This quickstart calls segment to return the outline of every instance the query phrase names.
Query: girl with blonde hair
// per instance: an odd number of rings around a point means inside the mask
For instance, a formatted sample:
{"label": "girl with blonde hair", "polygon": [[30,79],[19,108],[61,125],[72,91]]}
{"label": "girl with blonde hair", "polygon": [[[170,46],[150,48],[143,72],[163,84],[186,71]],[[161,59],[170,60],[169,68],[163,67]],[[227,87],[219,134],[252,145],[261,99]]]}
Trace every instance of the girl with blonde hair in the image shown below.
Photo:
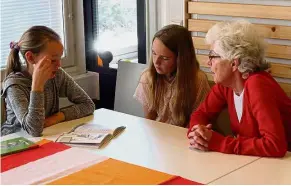
{"label": "girl with blonde hair", "polygon": [[[10,43],[10,53],[7,61],[6,76],[3,85],[3,92],[2,96],[5,98],[7,119],[1,126],[1,136],[5,135],[23,130],[33,136],[41,136],[44,128],[58,123],[64,121],[80,118],[92,114],[95,108],[94,103],[81,87],[60,67],[61,59],[63,52],[63,47],[59,35],[50,28],[43,26],[33,26],[23,33],[19,41]],[[65,108],[59,109],[59,97],[67,97],[74,105]],[[20,53],[26,64],[24,66],[20,60]]]}
{"label": "girl with blonde hair", "polygon": [[199,69],[199,64],[196,58],[195,52],[192,40],[191,33],[184,27],[176,25],[167,25],[156,33],[153,39],[152,46],[152,54],[149,66],[142,74],[134,96],[143,106],[145,115],[146,118],[174,125],[182,127],[187,127],[190,119],[190,115],[205,98],[210,89],[206,75]]}

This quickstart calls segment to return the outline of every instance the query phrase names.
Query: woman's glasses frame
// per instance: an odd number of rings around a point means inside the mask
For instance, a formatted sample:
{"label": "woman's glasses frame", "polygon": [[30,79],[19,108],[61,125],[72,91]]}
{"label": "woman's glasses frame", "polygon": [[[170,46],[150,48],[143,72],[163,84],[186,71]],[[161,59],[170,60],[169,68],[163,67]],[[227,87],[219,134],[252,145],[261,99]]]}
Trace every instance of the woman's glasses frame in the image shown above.
{"label": "woman's glasses frame", "polygon": [[215,58],[220,58],[222,57],[217,54],[212,50],[210,51],[208,56],[209,60],[210,61]]}

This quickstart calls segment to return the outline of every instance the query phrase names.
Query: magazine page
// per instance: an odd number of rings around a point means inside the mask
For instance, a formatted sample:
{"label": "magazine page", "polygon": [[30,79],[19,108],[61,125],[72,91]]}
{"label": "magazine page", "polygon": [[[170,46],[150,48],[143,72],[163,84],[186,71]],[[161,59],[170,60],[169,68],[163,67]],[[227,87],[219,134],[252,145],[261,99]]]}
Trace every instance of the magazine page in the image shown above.
{"label": "magazine page", "polygon": [[87,134],[91,133],[89,134],[113,134],[114,130],[115,129],[110,129],[100,125],[91,123],[87,123],[80,125],[76,127],[73,131],[77,133]]}
{"label": "magazine page", "polygon": [[66,143],[84,144],[98,144],[102,143],[104,139],[109,135],[105,133],[94,134],[90,133],[69,132],[71,133],[65,133],[57,139],[57,142]]}

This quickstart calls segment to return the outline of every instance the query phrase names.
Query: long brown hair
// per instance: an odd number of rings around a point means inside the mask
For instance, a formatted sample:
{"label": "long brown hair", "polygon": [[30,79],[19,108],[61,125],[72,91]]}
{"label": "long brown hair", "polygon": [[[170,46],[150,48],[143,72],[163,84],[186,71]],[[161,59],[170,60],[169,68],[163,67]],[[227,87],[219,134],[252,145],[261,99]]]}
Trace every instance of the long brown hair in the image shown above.
{"label": "long brown hair", "polygon": [[6,76],[7,76],[12,72],[20,72],[22,69],[22,67],[20,59],[19,52],[21,53],[24,59],[25,59],[25,54],[27,51],[31,51],[32,53],[37,54],[43,50],[45,46],[46,43],[50,41],[61,41],[60,37],[56,32],[49,28],[45,26],[33,26],[26,31],[24,32],[19,41],[20,42],[12,43],[10,45],[11,50],[8,57],[6,69]]}
{"label": "long brown hair", "polygon": [[[192,40],[191,33],[184,27],[177,25],[167,25],[157,32],[154,36],[153,41],[157,38],[168,48],[176,55],[177,59],[177,68],[175,72],[174,89],[175,94],[173,98],[173,105],[172,106],[174,111],[173,116],[176,125],[186,127],[188,124],[190,116],[193,110],[195,101],[196,101],[197,89],[196,87],[197,73],[199,69],[199,64],[196,58],[194,47]],[[153,63],[153,59],[151,57],[150,62],[149,70],[150,90],[150,109],[153,111],[157,111],[162,100],[163,100],[165,91],[164,76],[158,74],[155,68]]]}

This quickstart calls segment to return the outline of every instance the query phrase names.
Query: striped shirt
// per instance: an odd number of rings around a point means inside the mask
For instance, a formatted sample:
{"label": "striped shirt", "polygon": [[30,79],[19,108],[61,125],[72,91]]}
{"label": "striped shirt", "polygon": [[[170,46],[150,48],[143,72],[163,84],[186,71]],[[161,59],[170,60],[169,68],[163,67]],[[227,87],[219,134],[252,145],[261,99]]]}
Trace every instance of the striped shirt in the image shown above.
{"label": "striped shirt", "polygon": [[[20,131],[22,129],[32,136],[41,136],[44,126],[45,118],[50,116],[60,111],[64,113],[66,121],[83,117],[92,114],[95,108],[94,103],[86,93],[61,67],[56,73],[56,77],[47,81],[43,92],[31,91],[32,78],[28,73],[22,72],[12,73],[7,76],[3,84],[3,91],[2,95],[5,99],[6,107],[6,121],[1,126],[1,136]],[[74,105],[65,108],[59,109],[59,97],[67,97]]]}

